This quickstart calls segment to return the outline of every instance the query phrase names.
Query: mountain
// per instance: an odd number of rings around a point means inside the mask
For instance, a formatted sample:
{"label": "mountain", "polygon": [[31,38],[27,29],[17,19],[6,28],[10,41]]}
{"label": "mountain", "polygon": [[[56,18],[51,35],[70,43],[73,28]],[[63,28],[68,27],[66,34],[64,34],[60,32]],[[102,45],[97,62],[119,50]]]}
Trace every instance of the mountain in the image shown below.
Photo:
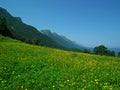
{"label": "mountain", "polygon": [[73,48],[79,49],[82,50],[86,49],[90,49],[90,48],[77,44],[76,42],[72,41],[64,36],[62,36],[54,32],[52,32],[49,30],[40,30],[41,33],[48,36],[61,45],[65,47],[70,49]]}
{"label": "mountain", "polygon": [[26,24],[22,22],[21,18],[19,17],[14,17],[6,10],[0,7],[0,18],[3,18],[4,17],[6,21],[6,25],[12,34],[15,39],[17,39],[22,40],[22,41],[31,43],[33,42],[38,44],[39,45],[50,47],[57,48],[65,48],[59,44],[46,35],[45,35],[40,32],[34,27]]}

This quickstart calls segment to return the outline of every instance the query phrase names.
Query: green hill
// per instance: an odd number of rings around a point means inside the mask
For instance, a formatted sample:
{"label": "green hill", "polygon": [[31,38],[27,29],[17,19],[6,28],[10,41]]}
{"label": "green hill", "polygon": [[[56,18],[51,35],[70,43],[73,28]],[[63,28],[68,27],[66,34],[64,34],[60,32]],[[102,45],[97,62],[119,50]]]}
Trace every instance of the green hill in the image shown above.
{"label": "green hill", "polygon": [[37,46],[26,44],[22,42],[5,37],[1,36],[0,37],[0,90],[120,90],[120,58],[114,57],[101,56],[86,54],[81,53],[71,52],[55,49],[53,49],[45,47]]}
{"label": "green hill", "polygon": [[6,27],[7,25],[7,27],[11,33],[13,38],[29,43],[35,43],[33,44],[37,43],[37,45],[40,45],[54,48],[58,48],[65,49],[65,48],[56,42],[52,39],[38,31],[35,27],[28,25],[22,22],[21,18],[19,17],[13,17],[8,11],[3,8],[0,7],[0,34],[4,35],[2,34],[7,31],[6,30],[6,28],[4,31],[3,27],[2,23],[3,25],[3,21]]}

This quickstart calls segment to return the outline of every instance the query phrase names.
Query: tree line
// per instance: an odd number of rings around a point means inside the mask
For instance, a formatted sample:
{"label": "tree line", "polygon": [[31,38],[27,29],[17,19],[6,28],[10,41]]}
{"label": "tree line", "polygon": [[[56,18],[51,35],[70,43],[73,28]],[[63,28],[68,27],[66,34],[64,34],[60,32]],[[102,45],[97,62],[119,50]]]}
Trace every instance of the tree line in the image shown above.
{"label": "tree line", "polygon": [[1,17],[0,20],[0,34],[4,36],[13,37],[13,36],[11,32],[8,28],[6,24],[6,19],[3,17]]}
{"label": "tree line", "polygon": [[5,17],[1,17],[0,20],[0,33],[1,35],[10,37],[15,39],[20,40],[27,43],[31,44],[35,44],[38,45],[38,40],[36,39],[32,40],[26,39],[18,35],[16,35],[10,31],[8,27],[7,26],[6,18]]}
{"label": "tree line", "polygon": [[115,52],[114,51],[110,51],[108,48],[103,45],[99,45],[101,46],[96,46],[93,50],[94,54],[101,55],[111,56],[115,56]]}
{"label": "tree line", "polygon": [[[94,54],[104,56],[102,55],[109,56],[116,56],[115,51],[113,51],[109,50],[106,46],[102,45],[100,45],[95,47],[94,46],[93,51],[87,50],[89,49],[80,50],[76,48],[69,49],[72,51],[79,52],[81,52],[90,54]],[[120,57],[120,53],[119,51],[117,56]]]}

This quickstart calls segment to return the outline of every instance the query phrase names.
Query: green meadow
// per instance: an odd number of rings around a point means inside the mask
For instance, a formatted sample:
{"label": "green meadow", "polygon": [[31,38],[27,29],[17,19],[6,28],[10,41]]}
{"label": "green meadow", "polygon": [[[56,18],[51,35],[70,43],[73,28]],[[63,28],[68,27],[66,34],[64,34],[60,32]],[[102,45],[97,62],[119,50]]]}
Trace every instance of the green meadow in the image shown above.
{"label": "green meadow", "polygon": [[57,49],[53,49],[39,46],[31,45],[15,40],[6,37],[0,36],[0,90],[120,90],[120,58],[117,57],[101,56],[89,54],[80,53],[76,52],[71,52]]}

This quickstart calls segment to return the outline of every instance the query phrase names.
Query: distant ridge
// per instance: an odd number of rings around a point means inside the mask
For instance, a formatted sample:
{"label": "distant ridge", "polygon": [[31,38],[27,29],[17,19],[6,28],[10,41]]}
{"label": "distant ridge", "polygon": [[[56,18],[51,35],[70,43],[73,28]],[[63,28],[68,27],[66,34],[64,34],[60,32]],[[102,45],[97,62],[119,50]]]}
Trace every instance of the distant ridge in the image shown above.
{"label": "distant ridge", "polygon": [[49,30],[40,30],[41,34],[42,32],[43,34],[48,36],[61,45],[67,48],[71,49],[72,48],[76,48],[82,50],[86,49],[90,49],[90,48],[80,45],[73,41],[72,41],[64,36],[62,36],[54,32],[52,32]]}

